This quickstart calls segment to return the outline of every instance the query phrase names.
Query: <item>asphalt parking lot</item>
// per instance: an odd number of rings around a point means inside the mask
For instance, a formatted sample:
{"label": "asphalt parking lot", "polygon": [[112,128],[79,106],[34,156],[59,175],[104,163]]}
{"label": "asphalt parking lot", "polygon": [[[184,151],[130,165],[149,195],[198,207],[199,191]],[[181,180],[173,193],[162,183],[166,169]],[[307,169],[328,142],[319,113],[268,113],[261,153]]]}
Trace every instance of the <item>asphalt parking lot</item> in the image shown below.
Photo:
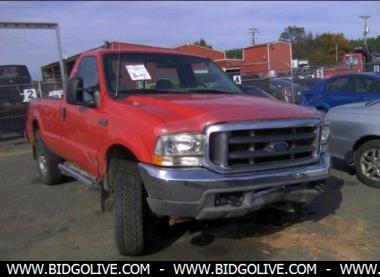
{"label": "asphalt parking lot", "polygon": [[[380,190],[365,186],[342,164],[335,162],[336,166],[323,194],[315,200],[299,221],[295,222],[281,219],[283,215],[271,210],[258,212],[242,218],[202,222],[187,222],[170,227],[147,255],[133,258],[139,260],[339,260],[377,260],[380,256],[380,241],[378,237],[380,226]],[[124,260],[133,259],[118,255],[113,240],[113,218],[111,212],[101,213],[99,201],[100,197],[98,192],[90,190],[74,181],[55,186],[46,186],[39,181],[32,156],[31,147],[20,138],[0,141],[0,260]]]}

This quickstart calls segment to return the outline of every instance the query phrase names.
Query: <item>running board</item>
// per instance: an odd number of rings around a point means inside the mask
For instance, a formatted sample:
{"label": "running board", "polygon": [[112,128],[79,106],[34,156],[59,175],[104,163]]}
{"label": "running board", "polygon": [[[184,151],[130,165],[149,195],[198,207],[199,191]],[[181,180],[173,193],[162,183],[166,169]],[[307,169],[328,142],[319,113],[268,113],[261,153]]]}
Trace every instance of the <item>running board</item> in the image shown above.
{"label": "running board", "polygon": [[63,164],[59,164],[58,167],[62,174],[73,178],[85,185],[89,188],[101,191],[102,186],[95,180],[84,174],[74,167],[67,165]]}

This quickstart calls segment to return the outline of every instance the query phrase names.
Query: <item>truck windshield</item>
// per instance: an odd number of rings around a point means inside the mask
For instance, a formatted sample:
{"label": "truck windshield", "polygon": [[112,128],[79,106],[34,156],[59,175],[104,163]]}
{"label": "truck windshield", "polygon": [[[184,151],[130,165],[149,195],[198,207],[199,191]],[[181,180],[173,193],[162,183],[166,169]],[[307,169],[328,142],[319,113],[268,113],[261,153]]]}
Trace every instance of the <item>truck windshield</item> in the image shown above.
{"label": "truck windshield", "polygon": [[27,68],[25,65],[4,65],[0,66],[0,86],[7,86],[24,84],[28,84],[31,82],[31,78]]}
{"label": "truck windshield", "polygon": [[115,53],[105,55],[104,62],[106,81],[109,93],[113,97],[123,96],[132,94],[171,93],[242,93],[241,89],[216,65],[208,59],[201,58],[183,55],[169,54],[125,53]]}

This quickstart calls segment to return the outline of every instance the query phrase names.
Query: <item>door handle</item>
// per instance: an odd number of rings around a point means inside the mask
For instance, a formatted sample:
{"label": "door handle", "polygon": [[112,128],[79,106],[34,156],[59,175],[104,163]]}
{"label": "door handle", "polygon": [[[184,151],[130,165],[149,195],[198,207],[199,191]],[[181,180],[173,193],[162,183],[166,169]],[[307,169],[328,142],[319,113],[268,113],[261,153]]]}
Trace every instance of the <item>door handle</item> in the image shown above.
{"label": "door handle", "polygon": [[106,119],[101,118],[102,119],[99,119],[98,123],[100,124],[98,125],[104,126],[108,126],[108,120]]}

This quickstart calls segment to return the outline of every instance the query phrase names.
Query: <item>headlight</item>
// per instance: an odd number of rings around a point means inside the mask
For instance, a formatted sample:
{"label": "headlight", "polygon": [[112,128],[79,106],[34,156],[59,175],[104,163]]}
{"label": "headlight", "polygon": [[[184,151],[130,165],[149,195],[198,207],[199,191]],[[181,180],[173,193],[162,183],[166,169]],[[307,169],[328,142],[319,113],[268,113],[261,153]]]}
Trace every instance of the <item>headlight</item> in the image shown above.
{"label": "headlight", "polygon": [[322,125],[321,132],[321,144],[323,145],[328,143],[330,136],[330,127],[327,125],[323,126]]}
{"label": "headlight", "polygon": [[325,153],[329,151],[329,147],[330,131],[329,122],[325,120],[324,121],[321,127],[321,136],[320,143],[321,141],[320,150],[321,153]]}
{"label": "headlight", "polygon": [[199,166],[202,164],[204,149],[204,136],[201,134],[194,134],[184,133],[186,134],[165,135],[160,137],[157,142],[154,153],[153,158],[153,163],[157,165],[164,166]]}

